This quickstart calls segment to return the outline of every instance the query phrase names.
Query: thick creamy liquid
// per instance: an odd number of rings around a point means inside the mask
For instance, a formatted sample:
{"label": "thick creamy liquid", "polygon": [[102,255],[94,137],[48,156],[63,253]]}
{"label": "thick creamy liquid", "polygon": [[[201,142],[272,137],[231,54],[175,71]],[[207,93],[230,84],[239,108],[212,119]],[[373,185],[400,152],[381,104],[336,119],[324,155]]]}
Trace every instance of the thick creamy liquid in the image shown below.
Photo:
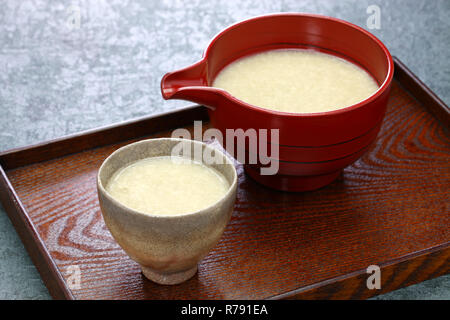
{"label": "thick creamy liquid", "polygon": [[247,103],[264,108],[279,111],[295,113],[312,113],[336,110],[355,104],[367,98],[377,91],[379,87],[375,80],[363,69],[352,63],[332,55],[311,50],[295,49],[285,49],[267,51],[239,59],[224,68],[218,75],[213,83],[213,87],[224,89],[233,96]]}
{"label": "thick creamy liquid", "polygon": [[119,170],[115,173],[106,187],[109,194],[125,206],[143,213],[161,215],[171,215],[194,212],[205,208],[213,204],[223,197],[229,188],[229,183],[219,172],[205,165],[186,158],[165,156],[143,159]]}

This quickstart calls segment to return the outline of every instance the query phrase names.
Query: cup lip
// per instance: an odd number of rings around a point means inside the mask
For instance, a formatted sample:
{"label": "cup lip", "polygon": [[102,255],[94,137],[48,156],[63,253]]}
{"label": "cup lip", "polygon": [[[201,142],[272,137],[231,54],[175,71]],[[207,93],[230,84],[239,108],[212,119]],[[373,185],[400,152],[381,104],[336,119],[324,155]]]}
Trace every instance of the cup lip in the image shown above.
{"label": "cup lip", "polygon": [[347,21],[337,18],[323,15],[298,12],[276,12],[257,16],[234,23],[225,28],[214,36],[205,50],[202,59],[197,63],[206,63],[213,46],[225,33],[242,25],[253,21],[267,19],[265,18],[276,17],[300,16],[332,21],[346,25],[364,34],[373,40],[383,51],[388,63],[388,72],[383,82],[375,92],[365,99],[355,104],[335,110],[321,112],[305,113],[297,113],[272,110],[260,107],[243,101],[231,95],[230,93],[223,89],[211,87],[221,93],[228,99],[235,103],[240,104],[249,109],[271,115],[314,118],[315,117],[325,117],[338,115],[352,111],[370,103],[377,99],[388,90],[393,78],[394,68],[394,64],[392,56],[386,46],[374,35],[365,29]]}
{"label": "cup lip", "polygon": [[[98,192],[100,193],[116,206],[134,215],[150,218],[167,219],[176,219],[182,217],[207,214],[215,207],[218,206],[232,195],[235,191],[237,187],[237,172],[233,163],[225,153],[201,141],[178,138],[150,138],[128,144],[119,148],[110,154],[102,163],[97,172],[97,184]],[[233,169],[233,179],[226,193],[218,200],[209,206],[197,211],[191,212],[185,212],[167,215],[168,214],[161,214],[145,213],[129,207],[121,203],[112,196],[108,192],[101,181],[100,175],[106,163],[113,157],[123,150],[130,149],[135,145],[149,143],[153,141],[162,141],[160,140],[173,141],[178,141],[180,142],[185,141],[191,143],[203,145],[207,148],[211,148],[220,153],[226,160],[226,164],[230,165]]]}

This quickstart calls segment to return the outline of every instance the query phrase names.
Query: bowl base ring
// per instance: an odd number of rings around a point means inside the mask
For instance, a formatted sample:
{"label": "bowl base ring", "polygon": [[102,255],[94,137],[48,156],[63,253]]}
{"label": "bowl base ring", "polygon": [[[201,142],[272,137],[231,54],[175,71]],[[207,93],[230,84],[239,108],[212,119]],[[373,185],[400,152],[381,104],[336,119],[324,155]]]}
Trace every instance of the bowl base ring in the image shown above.
{"label": "bowl base ring", "polygon": [[244,165],[245,172],[255,181],[267,187],[282,191],[295,192],[312,191],[325,186],[331,183],[340,175],[342,170],[339,170],[331,173],[320,175],[308,176],[274,175],[260,175],[259,169]]}
{"label": "bowl base ring", "polygon": [[167,285],[174,285],[179,284],[186,281],[194,276],[197,272],[198,267],[196,265],[192,268],[184,271],[172,273],[162,273],[150,268],[143,266],[141,268],[143,275],[148,279],[158,284]]}

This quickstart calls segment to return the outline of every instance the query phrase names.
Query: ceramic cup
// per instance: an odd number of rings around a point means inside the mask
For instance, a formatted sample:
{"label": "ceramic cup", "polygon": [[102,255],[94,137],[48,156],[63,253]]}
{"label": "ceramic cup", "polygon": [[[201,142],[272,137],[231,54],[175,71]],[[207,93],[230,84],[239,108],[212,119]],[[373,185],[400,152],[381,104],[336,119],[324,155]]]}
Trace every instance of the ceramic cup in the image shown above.
{"label": "ceramic cup", "polygon": [[[192,140],[167,138],[145,140],[127,145],[115,151],[104,161],[99,170],[97,180],[98,196],[102,214],[106,225],[116,241],[133,260],[140,264],[143,273],[148,279],[160,284],[177,284],[185,281],[195,275],[199,261],[217,244],[231,216],[236,198],[237,180],[237,175],[233,162],[222,152],[204,143]],[[216,163],[202,162],[219,172],[226,178],[230,186],[226,194],[216,203],[197,212],[184,213],[173,215],[158,215],[142,213],[124,206],[116,200],[105,190],[105,186],[116,171],[136,161],[149,157],[170,156],[175,146],[181,147],[194,151],[186,157],[193,159],[196,148],[215,157]]]}

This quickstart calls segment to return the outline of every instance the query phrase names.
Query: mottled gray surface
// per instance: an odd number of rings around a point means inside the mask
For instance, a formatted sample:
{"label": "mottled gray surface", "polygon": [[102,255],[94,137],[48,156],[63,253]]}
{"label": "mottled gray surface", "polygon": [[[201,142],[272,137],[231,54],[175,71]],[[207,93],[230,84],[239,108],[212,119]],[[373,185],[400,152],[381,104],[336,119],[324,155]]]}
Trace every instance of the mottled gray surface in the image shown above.
{"label": "mottled gray surface", "polygon": [[[256,15],[282,11],[297,11],[323,14],[341,18],[366,28],[367,6],[374,3],[381,8],[381,30],[370,30],[387,45],[393,55],[397,56],[449,105],[450,103],[450,0],[336,1],[269,1],[115,1],[85,0],[75,1],[3,0],[0,9],[0,150],[26,145],[87,129],[145,115],[184,106],[187,102],[163,101],[160,95],[159,82],[164,73],[197,61],[213,35],[231,23]],[[47,299],[49,296],[10,222],[0,206],[0,299]],[[380,296],[387,299],[450,299],[450,275]],[[79,27],[70,17],[78,7],[81,18]]]}

